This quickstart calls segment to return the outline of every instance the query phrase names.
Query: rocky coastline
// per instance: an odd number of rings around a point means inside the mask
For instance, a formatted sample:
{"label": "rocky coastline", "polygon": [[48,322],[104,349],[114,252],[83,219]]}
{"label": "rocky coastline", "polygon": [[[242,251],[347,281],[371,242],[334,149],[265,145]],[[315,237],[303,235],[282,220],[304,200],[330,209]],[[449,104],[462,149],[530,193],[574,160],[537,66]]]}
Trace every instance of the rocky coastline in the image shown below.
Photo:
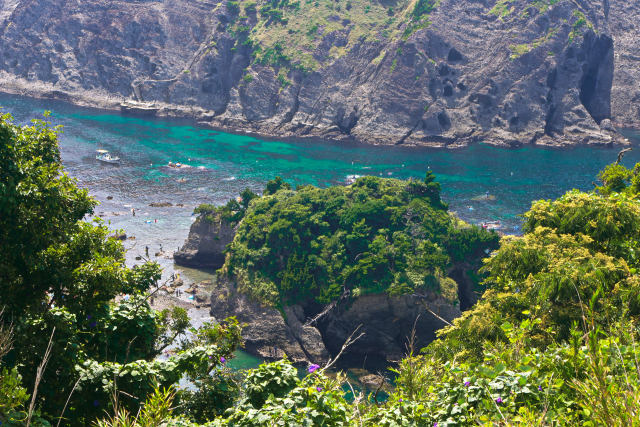
{"label": "rocky coastline", "polygon": [[417,30],[404,39],[364,38],[334,57],[326,49],[344,45],[355,27],[344,19],[341,30],[319,33],[319,46],[310,54],[320,62],[318,68],[306,71],[254,62],[251,48],[238,42],[230,28],[235,14],[223,1],[107,3],[96,0],[73,4],[57,0],[48,0],[45,6],[31,2],[18,1],[1,4],[0,91],[70,102],[74,104],[120,111],[124,105],[146,105],[152,116],[187,118],[200,125],[233,132],[280,138],[310,138],[384,145],[409,145],[456,148],[479,142],[508,147],[525,145],[564,146],[583,144],[613,145],[627,143],[614,127],[640,127],[640,93],[637,87],[640,53],[638,46],[640,7],[622,0],[586,4],[563,0],[546,9],[527,8],[527,2],[516,0],[509,16],[496,15],[494,2],[465,2],[443,0],[431,14],[429,27]]}
{"label": "rocky coastline", "polygon": [[[38,99],[47,99],[64,102],[82,107],[104,110],[129,116],[188,120],[199,126],[229,133],[282,140],[319,140],[337,142],[347,142],[371,145],[399,145],[391,136],[387,139],[374,134],[355,137],[330,128],[315,127],[306,129],[304,133],[242,120],[235,122],[211,117],[213,112],[199,107],[163,103],[155,101],[149,104],[153,106],[148,113],[142,114],[123,108],[123,105],[145,104],[130,98],[123,98],[101,91],[88,91],[78,92],[61,90],[52,85],[42,82],[33,82],[8,76],[0,71],[0,93],[15,95]],[[583,132],[579,130],[578,135],[549,136],[545,135],[538,135],[531,139],[509,136],[505,134],[497,135],[490,131],[479,131],[443,140],[439,137],[417,141],[404,141],[402,145],[434,148],[461,149],[476,143],[481,143],[506,148],[516,148],[526,145],[534,145],[552,148],[566,148],[578,145],[613,146],[630,144],[629,140],[619,133],[617,129],[631,129],[640,130],[640,122],[614,122],[608,119],[602,126]]]}

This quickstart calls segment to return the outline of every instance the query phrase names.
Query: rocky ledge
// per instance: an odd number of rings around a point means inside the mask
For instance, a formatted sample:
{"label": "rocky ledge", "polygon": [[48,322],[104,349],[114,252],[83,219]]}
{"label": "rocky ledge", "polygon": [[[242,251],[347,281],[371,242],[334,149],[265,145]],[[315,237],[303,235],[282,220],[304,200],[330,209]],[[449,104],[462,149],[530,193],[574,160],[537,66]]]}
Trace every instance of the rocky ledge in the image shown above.
{"label": "rocky ledge", "polygon": [[232,242],[235,234],[235,229],[232,225],[225,221],[221,220],[219,216],[211,214],[209,215],[200,215],[192,225],[187,240],[183,246],[177,251],[173,255],[175,263],[182,266],[205,269],[216,269],[221,267],[224,262],[224,251],[227,245]]}

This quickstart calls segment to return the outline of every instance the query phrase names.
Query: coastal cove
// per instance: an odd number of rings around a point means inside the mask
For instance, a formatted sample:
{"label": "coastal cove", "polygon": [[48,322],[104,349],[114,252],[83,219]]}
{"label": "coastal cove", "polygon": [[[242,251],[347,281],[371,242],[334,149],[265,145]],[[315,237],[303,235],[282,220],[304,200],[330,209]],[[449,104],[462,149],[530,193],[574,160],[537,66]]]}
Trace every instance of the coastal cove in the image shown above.
{"label": "coastal cove", "polygon": [[[164,280],[174,272],[171,253],[183,244],[193,220],[192,210],[201,203],[222,204],[246,187],[258,192],[262,190],[266,181],[278,175],[293,185],[309,184],[318,186],[343,185],[357,176],[371,175],[399,178],[421,178],[428,168],[434,172],[443,189],[443,198],[462,219],[473,223],[500,220],[506,233],[517,233],[520,222],[518,215],[527,210],[532,200],[555,198],[572,188],[590,190],[597,174],[605,165],[615,160],[618,148],[580,147],[559,150],[530,146],[514,149],[504,149],[480,144],[454,151],[403,147],[386,147],[326,142],[269,141],[247,136],[234,135],[196,127],[180,121],[126,117],[110,112],[76,107],[65,103],[2,95],[0,101],[3,111],[12,113],[18,123],[25,123],[33,117],[41,117],[44,110],[52,110],[51,123],[65,126],[60,139],[62,158],[66,170],[100,202],[95,214],[136,240],[126,240],[128,265],[136,263],[136,257],[144,255],[147,246],[153,260],[158,261],[164,270]],[[96,149],[106,149],[123,159],[119,166],[103,165],[95,160]],[[186,282],[196,282],[210,278],[210,273],[181,269]],[[627,153],[623,163],[629,166],[640,160],[640,150]],[[640,142],[639,135],[630,131],[627,135],[635,148]],[[191,167],[176,170],[166,166],[170,162],[179,162]],[[150,204],[172,204],[155,208]],[[248,367],[256,361],[246,361]]]}

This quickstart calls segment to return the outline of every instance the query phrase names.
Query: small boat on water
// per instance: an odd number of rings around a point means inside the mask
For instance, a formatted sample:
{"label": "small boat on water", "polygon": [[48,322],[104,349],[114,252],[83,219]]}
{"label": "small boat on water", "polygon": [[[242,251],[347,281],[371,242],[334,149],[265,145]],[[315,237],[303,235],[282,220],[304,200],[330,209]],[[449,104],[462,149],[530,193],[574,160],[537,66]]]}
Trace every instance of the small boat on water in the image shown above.
{"label": "small boat on water", "polygon": [[361,177],[361,175],[355,174],[351,175],[347,175],[345,179],[345,183],[348,185],[354,184],[356,180]]}
{"label": "small boat on water", "polygon": [[183,164],[179,162],[175,162],[170,161],[167,165],[169,168],[176,169],[180,169],[191,168],[191,166],[186,164]]}
{"label": "small boat on water", "polygon": [[97,152],[96,156],[96,160],[106,163],[115,164],[119,164],[120,160],[120,158],[116,156],[111,155],[108,150],[98,149]]}

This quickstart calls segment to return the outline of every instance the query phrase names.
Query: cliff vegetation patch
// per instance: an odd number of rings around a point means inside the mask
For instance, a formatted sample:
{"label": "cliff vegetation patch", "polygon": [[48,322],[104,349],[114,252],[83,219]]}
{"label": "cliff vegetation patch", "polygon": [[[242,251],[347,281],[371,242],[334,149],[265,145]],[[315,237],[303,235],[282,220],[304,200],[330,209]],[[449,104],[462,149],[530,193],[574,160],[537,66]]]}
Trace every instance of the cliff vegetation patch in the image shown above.
{"label": "cliff vegetation patch", "polygon": [[325,304],[345,296],[359,296],[372,293],[406,294],[421,290],[443,295],[452,303],[457,303],[457,283],[446,274],[453,262],[479,260],[485,249],[494,248],[499,240],[497,235],[464,223],[448,212],[446,204],[440,198],[440,186],[429,171],[424,180],[405,181],[364,176],[349,186],[323,189],[307,186],[292,190],[283,185],[275,187],[270,182],[263,197],[252,200],[240,224],[235,238],[229,249],[223,270],[238,282],[239,288],[267,305],[278,306],[311,300]]}

